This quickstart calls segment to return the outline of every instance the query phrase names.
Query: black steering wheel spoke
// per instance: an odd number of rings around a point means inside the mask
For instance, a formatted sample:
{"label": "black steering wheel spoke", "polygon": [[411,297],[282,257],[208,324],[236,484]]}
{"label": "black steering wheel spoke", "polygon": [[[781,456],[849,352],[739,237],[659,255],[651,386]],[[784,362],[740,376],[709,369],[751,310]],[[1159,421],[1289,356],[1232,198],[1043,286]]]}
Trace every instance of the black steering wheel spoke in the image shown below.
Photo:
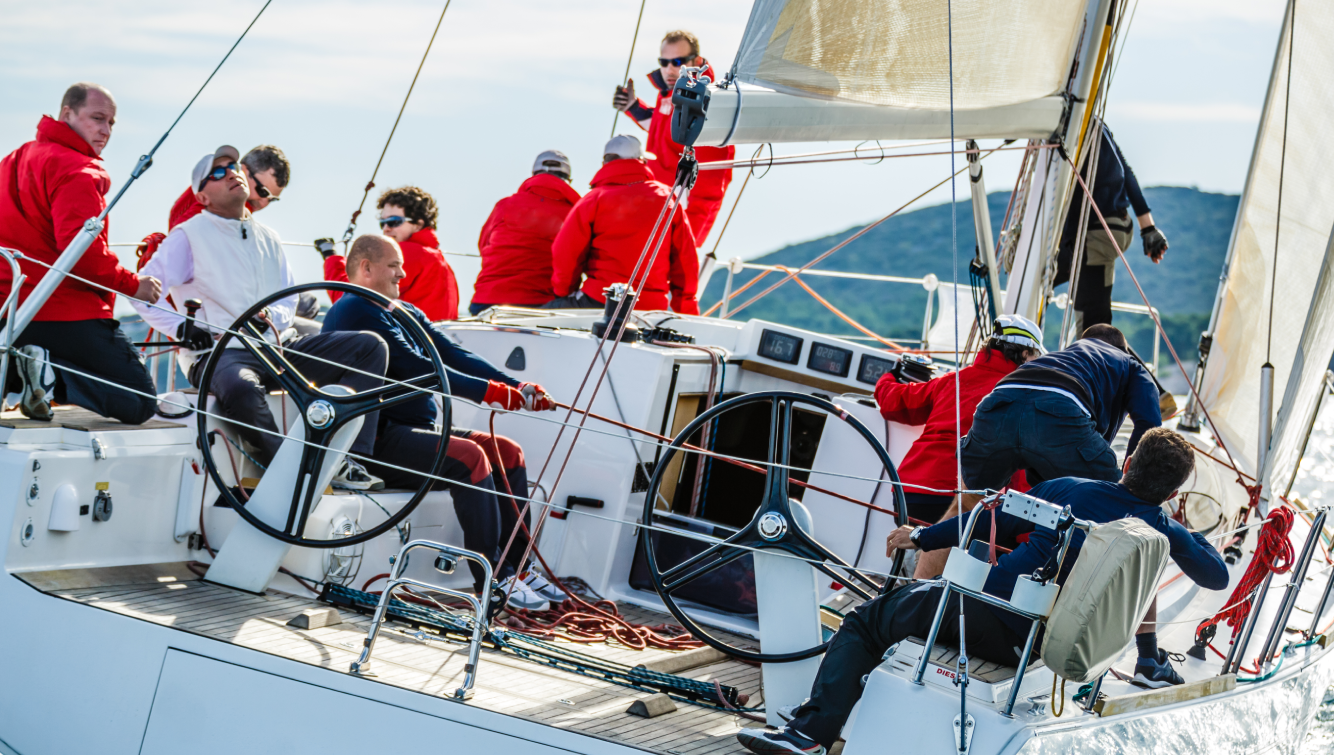
{"label": "black steering wheel spoke", "polygon": [[[432,393],[441,394],[443,441],[438,444],[430,469],[439,470],[445,462],[451,428],[451,409],[447,371],[432,339],[418,321],[383,295],[348,283],[326,281],[295,286],[270,294],[239,316],[218,341],[199,375],[198,434],[204,465],[224,501],[234,509],[240,517],[266,535],[292,545],[315,548],[336,548],[365,542],[392,531],[414,511],[434,485],[434,479],[424,475],[409,501],[385,520],[353,535],[330,538],[306,537],[303,531],[325,491],[315,485],[329,452],[329,443],[339,430],[358,417]],[[265,339],[252,320],[269,305],[305,291],[331,290],[365,298],[386,309],[406,334],[408,339],[431,360],[433,371],[408,381],[386,385],[358,394],[342,395],[322,390],[293,364],[307,358],[297,352],[290,360],[283,347]],[[221,354],[234,338],[256,359],[274,382],[296,403],[305,438],[286,517],[280,515],[276,524],[267,523],[245,507],[222,474],[209,441],[209,415],[217,411],[218,403],[209,401],[209,391]]]}
{"label": "black steering wheel spoke", "polygon": [[[683,609],[677,594],[688,583],[756,551],[780,554],[807,562],[817,573],[826,575],[863,600],[871,600],[883,589],[866,571],[849,564],[812,537],[798,522],[792,499],[792,451],[797,405],[806,404],[850,426],[873,448],[893,493],[895,525],[907,523],[905,503],[896,469],[883,444],[863,423],[828,400],[784,390],[744,395],[719,404],[701,414],[681,430],[656,463],[645,495],[644,522],[654,522],[658,513],[655,506],[667,470],[675,468],[674,457],[683,451],[686,440],[720,415],[747,405],[768,404],[770,425],[761,498],[750,522],[732,536],[669,568],[661,567],[655,544],[656,533],[644,527],[639,533],[651,581],[668,610],[694,637],[727,654],[753,662],[776,663],[796,661],[819,655],[827,648],[829,642],[786,653],[766,653],[739,646],[720,638]],[[902,553],[896,554],[888,573],[896,573],[902,568]],[[867,476],[879,476],[872,469]]]}

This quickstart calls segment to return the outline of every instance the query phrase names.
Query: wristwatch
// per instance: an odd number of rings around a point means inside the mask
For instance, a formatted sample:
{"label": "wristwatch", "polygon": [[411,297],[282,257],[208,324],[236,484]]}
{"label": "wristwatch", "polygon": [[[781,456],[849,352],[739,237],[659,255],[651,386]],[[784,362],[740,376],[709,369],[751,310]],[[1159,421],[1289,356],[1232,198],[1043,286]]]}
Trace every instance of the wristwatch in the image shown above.
{"label": "wristwatch", "polygon": [[920,549],[921,547],[919,541],[921,535],[926,528],[923,526],[917,526],[909,533],[909,538],[913,545]]}

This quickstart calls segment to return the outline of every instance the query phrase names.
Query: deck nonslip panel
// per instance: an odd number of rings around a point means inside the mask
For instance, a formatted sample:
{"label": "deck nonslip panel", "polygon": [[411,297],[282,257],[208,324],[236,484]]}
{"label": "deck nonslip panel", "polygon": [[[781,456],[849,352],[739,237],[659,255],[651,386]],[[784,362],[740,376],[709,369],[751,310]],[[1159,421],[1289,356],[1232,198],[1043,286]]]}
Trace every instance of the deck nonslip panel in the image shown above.
{"label": "deck nonslip panel", "polygon": [[[694,755],[743,752],[734,736],[745,721],[729,713],[681,703],[676,711],[650,720],[627,715],[629,704],[646,694],[600,680],[566,672],[497,651],[484,650],[471,705],[653,751]],[[357,657],[370,622],[368,617],[342,610],[343,624],[311,630],[289,628],[285,623],[304,609],[319,605],[316,601],[275,593],[258,596],[195,580],[55,590],[51,593],[80,603],[343,673]],[[390,622],[379,635],[372,662],[373,680],[430,695],[449,696],[463,681],[467,647],[456,643],[421,639]],[[731,685],[759,700],[759,668],[729,660],[683,671],[685,677]],[[632,666],[671,656],[673,651],[638,650],[614,642],[594,645],[558,643],[579,652]],[[639,608],[624,605],[620,611],[630,621],[659,624],[665,617]]]}

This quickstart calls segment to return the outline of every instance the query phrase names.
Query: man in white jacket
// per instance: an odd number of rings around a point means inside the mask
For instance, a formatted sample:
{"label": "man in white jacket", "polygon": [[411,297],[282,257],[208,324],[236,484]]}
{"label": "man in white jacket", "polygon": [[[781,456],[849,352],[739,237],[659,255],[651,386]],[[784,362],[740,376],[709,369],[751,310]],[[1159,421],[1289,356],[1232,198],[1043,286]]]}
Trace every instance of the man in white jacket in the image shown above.
{"label": "man in white jacket", "polygon": [[[181,315],[145,305],[135,307],[142,317],[159,332],[173,334],[183,342],[179,354],[183,369],[196,388],[215,338],[260,299],[295,284],[276,232],[255,221],[244,205],[250,191],[244,173],[238,169],[236,148],[225,146],[201,159],[192,172],[192,185],[204,211],[174,228],[142,272],[161,281],[164,292],[170,292],[178,310],[192,297],[203,301],[193,329]],[[329,361],[292,358],[295,368],[317,385],[340,384],[360,392],[380,386],[387,366],[388,349],[379,335],[367,332],[345,332],[300,336],[292,328],[297,299],[295,295],[269,305],[258,324],[268,338],[278,338],[286,350]],[[267,395],[277,384],[256,358],[234,337],[216,365],[210,387],[224,416],[236,421],[242,438],[255,449],[259,463],[269,465],[284,440],[268,407]],[[365,490],[382,488],[384,482],[370,474],[354,459],[346,458],[332,482],[336,487]],[[379,413],[367,414],[350,452],[369,457],[373,450]]]}

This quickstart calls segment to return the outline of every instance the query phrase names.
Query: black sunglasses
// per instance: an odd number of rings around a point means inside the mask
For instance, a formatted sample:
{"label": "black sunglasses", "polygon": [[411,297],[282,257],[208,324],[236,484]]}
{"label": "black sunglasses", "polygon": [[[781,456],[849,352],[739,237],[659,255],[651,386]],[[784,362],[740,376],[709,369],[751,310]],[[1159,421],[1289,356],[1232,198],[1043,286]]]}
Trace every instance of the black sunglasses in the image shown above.
{"label": "black sunglasses", "polygon": [[202,191],[205,185],[211,181],[219,181],[225,178],[228,172],[235,171],[238,167],[234,161],[225,165],[217,166],[212,169],[199,184],[198,190]]}
{"label": "black sunglasses", "polygon": [[378,222],[381,228],[395,228],[407,221],[407,218],[400,216],[389,216],[391,217],[380,218]]}
{"label": "black sunglasses", "polygon": [[255,185],[256,191],[260,198],[266,199],[270,202],[279,202],[281,198],[274,194],[258,180],[258,178],[252,175],[251,178]]}
{"label": "black sunglasses", "polygon": [[694,60],[696,56],[692,55],[688,57],[666,58],[659,58],[658,61],[661,67],[668,67],[669,65],[677,67],[681,67]]}

